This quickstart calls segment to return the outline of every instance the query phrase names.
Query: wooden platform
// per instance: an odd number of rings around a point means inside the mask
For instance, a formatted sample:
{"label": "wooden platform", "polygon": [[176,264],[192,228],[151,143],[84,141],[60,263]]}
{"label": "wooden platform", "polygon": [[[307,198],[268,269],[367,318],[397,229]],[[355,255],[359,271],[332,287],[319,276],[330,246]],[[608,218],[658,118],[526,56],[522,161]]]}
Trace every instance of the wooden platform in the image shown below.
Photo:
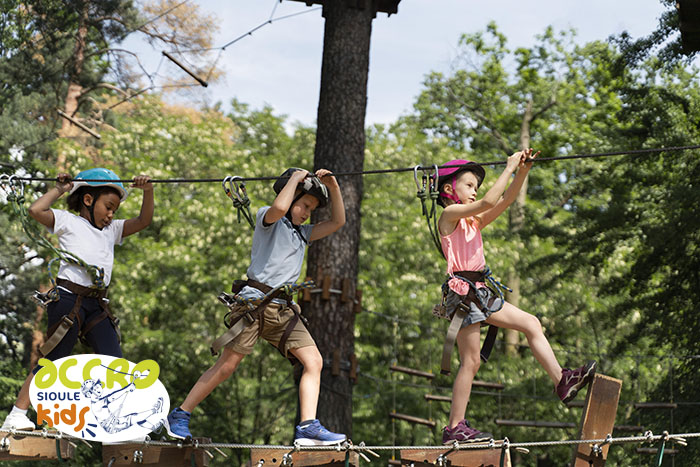
{"label": "wooden platform", "polygon": [[[401,450],[401,465],[425,466],[442,465],[454,467],[498,467],[503,465],[505,467],[511,467],[510,452],[499,449],[474,449],[454,451],[450,451],[450,447],[446,446],[444,451],[434,450]],[[501,464],[501,455],[506,455],[502,465]],[[440,463],[440,456],[443,456],[443,464]]]}
{"label": "wooden platform", "polygon": [[[176,445],[170,446],[155,446],[136,443],[132,444],[116,444],[112,445],[102,444],[102,457],[104,466],[119,466],[139,464],[177,467],[178,466],[186,467],[193,466],[201,467],[209,464],[210,455],[203,448],[196,448],[190,444],[185,444],[181,448]],[[194,438],[200,443],[211,443],[211,438]]]}
{"label": "wooden platform", "polygon": [[251,457],[249,465],[253,467],[264,466],[279,466],[284,465],[296,467],[313,466],[345,466],[346,454],[348,455],[348,466],[359,466],[359,456],[358,452],[334,451],[292,451],[280,449],[251,449]]}
{"label": "wooden platform", "polygon": [[60,458],[64,460],[73,458],[75,445],[67,440],[63,439],[46,438],[33,436],[22,436],[3,433],[0,436],[0,461],[11,460],[24,460],[28,461],[49,460],[56,460]]}
{"label": "wooden platform", "polygon": [[[596,374],[589,386],[583,410],[579,435],[578,439],[603,439],[612,434],[621,391],[622,381],[605,375]],[[574,450],[572,465],[576,467],[603,467],[606,461],[609,445],[602,445],[599,452],[595,452],[592,446],[583,444],[577,444]]]}

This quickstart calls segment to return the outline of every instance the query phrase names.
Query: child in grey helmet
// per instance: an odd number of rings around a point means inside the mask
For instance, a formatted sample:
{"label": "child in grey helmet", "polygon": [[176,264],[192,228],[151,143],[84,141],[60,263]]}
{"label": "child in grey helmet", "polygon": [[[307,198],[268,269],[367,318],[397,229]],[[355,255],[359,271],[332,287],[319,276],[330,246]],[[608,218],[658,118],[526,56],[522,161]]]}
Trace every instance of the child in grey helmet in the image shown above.
{"label": "child in grey helmet", "polygon": [[[324,428],[316,418],[323,359],[314,341],[302,321],[298,321],[298,307],[288,296],[285,300],[277,298],[261,306],[261,301],[269,291],[282,285],[293,283],[299,278],[307,244],[331,234],[341,228],[345,222],[344,206],[339,185],[329,170],[321,169],[311,176],[306,170],[290,168],[279,177],[273,187],[277,195],[272,205],[261,208],[257,213],[251,253],[251,262],[247,272],[248,280],[239,286],[236,292],[240,298],[251,300],[254,305],[258,305],[258,313],[254,313],[255,320],[224,344],[222,353],[215,364],[202,375],[192,388],[182,404],[171,412],[167,419],[166,429],[171,436],[181,439],[190,438],[189,423],[191,412],[221,383],[234,373],[244,356],[250,354],[258,337],[262,337],[276,347],[285,356],[291,355],[304,366],[299,386],[300,423],[295,430],[295,443],[302,445],[328,445],[344,442],[346,435],[331,432]],[[328,204],[330,198],[331,218],[316,224],[304,224],[315,208]],[[249,309],[246,304],[232,307],[232,323],[238,322]]]}

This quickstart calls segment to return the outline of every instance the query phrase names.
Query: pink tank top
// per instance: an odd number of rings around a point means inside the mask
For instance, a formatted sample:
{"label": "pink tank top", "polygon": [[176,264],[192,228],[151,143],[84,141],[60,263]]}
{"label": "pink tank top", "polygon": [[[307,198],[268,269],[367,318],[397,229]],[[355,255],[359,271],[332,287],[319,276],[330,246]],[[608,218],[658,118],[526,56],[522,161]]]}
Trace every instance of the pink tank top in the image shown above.
{"label": "pink tank top", "polygon": [[[483,270],[486,264],[483,249],[483,243],[480,231],[479,223],[479,219],[474,217],[460,219],[454,231],[450,235],[440,237],[442,249],[447,261],[447,274],[451,276],[458,271],[478,271]],[[449,287],[455,292],[461,295],[466,295],[469,290],[469,284],[459,279],[452,277],[448,283]],[[478,287],[483,283],[477,283]]]}

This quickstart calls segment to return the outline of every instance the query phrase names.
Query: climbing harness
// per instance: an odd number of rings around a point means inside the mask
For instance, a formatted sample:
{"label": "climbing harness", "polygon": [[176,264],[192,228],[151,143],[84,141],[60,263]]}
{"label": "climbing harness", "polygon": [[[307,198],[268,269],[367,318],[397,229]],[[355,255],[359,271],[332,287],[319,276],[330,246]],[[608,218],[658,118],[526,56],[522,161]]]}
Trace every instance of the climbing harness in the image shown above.
{"label": "climbing harness", "polygon": [[[119,318],[114,316],[109,307],[109,300],[107,297],[108,288],[98,289],[90,287],[85,287],[64,279],[57,278],[56,285],[66,289],[77,296],[74,306],[68,314],[63,316],[60,321],[52,326],[47,332],[47,337],[45,342],[39,349],[43,356],[48,355],[62,340],[77,320],[78,323],[79,337],[85,343],[85,337],[93,327],[99,323],[104,319],[110,319],[120,343],[121,337],[119,326]],[[80,310],[83,298],[92,298],[97,299],[102,312],[85,323],[81,323],[80,316]]]}
{"label": "climbing harness", "polygon": [[226,194],[232,201],[233,207],[237,209],[237,219],[240,224],[242,214],[251,227],[254,227],[255,225],[250,209],[251,202],[247,194],[245,183],[241,177],[237,176],[226,176],[222,182],[222,186]]}
{"label": "climbing harness", "polygon": [[[299,284],[284,284],[274,288],[254,280],[249,279],[233,281],[232,290],[233,295],[223,292],[217,298],[230,309],[224,318],[224,323],[229,329],[212,343],[210,349],[212,355],[216,356],[223,347],[237,337],[245,329],[257,319],[260,321],[259,336],[262,332],[264,324],[263,313],[270,302],[276,298],[282,298],[286,303],[286,307],[291,309],[294,313],[294,317],[290,320],[278,344],[278,350],[293,363],[296,361],[293,357],[285,354],[284,349],[284,344],[294,328],[300,320],[306,325],[306,320],[300,313],[299,306],[293,302],[292,296],[297,290],[315,287],[314,281],[306,281]],[[261,299],[246,299],[237,294],[246,286],[256,288],[266,295]]]}
{"label": "climbing harness", "polygon": [[[441,374],[451,374],[451,357],[457,335],[465,319],[470,311],[479,311],[493,313],[499,311],[504,303],[503,289],[510,291],[512,290],[494,278],[490,269],[487,265],[482,271],[462,271],[454,272],[443,284],[442,288],[443,294],[442,303],[434,307],[433,314],[439,318],[450,319],[450,323],[443,347],[441,369]],[[486,363],[490,355],[497,336],[498,329],[495,325],[490,325],[479,356]],[[457,294],[449,288],[448,282],[453,276],[469,284],[468,294],[463,296]],[[450,292],[459,297],[459,304],[447,303]],[[489,283],[487,287],[476,287],[477,282]],[[448,313],[448,308],[454,308],[451,319]]]}
{"label": "climbing harness", "polygon": [[[437,222],[437,213],[436,206],[439,195],[438,178],[438,168],[435,164],[431,169],[426,169],[417,164],[414,168],[414,179],[417,189],[417,196],[421,203],[422,213],[426,219],[431,237],[440,254],[443,255],[439,234]],[[419,182],[418,169],[424,171]]]}

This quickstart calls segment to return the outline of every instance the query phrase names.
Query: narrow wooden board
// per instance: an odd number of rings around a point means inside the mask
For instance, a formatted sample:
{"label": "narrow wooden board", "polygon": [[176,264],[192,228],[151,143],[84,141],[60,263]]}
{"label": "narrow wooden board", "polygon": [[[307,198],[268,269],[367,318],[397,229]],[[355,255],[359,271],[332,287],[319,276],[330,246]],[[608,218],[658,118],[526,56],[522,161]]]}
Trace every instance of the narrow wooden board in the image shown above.
{"label": "narrow wooden board", "polygon": [[[488,449],[474,449],[454,451],[445,456],[451,467],[499,467],[501,464],[502,449]],[[407,465],[422,466],[435,465],[439,456],[449,451],[449,447],[445,446],[445,451],[431,450],[403,450],[400,452],[402,464]],[[510,452],[506,450],[503,467],[511,467]]]}
{"label": "narrow wooden board", "polygon": [[[583,411],[578,439],[604,439],[608,434],[612,435],[621,391],[622,381],[605,375],[596,374],[589,386]],[[578,444],[574,450],[574,458],[572,463],[574,467],[604,467],[610,445],[602,446],[601,453],[597,455],[593,453],[590,445]]]}
{"label": "narrow wooden board", "polygon": [[[137,443],[129,444],[103,444],[102,449],[103,466],[118,466],[142,464],[147,465],[182,467],[188,467],[194,465],[201,467],[209,465],[210,456],[201,448],[195,448],[190,444],[184,444],[181,448],[174,444],[170,446],[154,446]],[[211,443],[211,438],[194,438],[200,443]]]}
{"label": "narrow wooden board", "polygon": [[[282,461],[285,454],[289,454],[292,459],[293,467],[320,466],[336,466],[345,465],[346,451],[292,451],[280,449],[251,449],[251,456],[250,465],[254,467],[259,465],[261,460],[264,461],[264,466],[267,467],[271,465],[276,466],[282,465]],[[349,466],[359,466],[359,454],[356,452],[349,452]]]}
{"label": "narrow wooden board", "polygon": [[[0,460],[39,460],[58,459],[56,439],[31,436],[21,436],[2,433],[2,437],[9,443],[8,449],[0,450]],[[60,439],[59,444],[60,454],[62,459],[72,459],[74,456],[74,445],[70,443],[65,439]]]}

